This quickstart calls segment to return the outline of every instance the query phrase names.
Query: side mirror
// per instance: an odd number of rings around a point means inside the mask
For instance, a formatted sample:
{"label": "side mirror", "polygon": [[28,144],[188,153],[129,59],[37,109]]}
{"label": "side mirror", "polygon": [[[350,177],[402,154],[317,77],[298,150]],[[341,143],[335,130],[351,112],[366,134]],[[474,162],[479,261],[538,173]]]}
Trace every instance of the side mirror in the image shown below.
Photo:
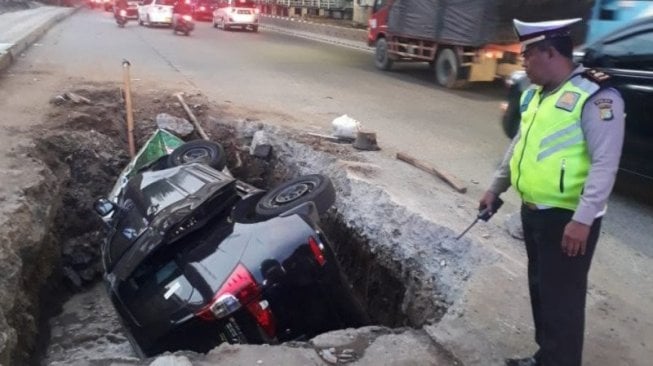
{"label": "side mirror", "polygon": [[105,198],[100,198],[94,203],[93,207],[96,213],[102,217],[104,217],[112,213],[115,209],[116,205],[112,202]]}

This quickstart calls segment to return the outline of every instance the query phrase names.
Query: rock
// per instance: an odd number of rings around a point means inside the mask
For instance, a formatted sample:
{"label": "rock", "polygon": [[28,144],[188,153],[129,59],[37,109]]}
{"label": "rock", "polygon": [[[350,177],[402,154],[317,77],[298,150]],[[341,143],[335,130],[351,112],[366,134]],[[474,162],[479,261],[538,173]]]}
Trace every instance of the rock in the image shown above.
{"label": "rock", "polygon": [[187,137],[194,132],[194,128],[192,124],[186,119],[173,116],[166,113],[161,113],[156,116],[156,123],[159,128],[167,130],[173,133],[182,138]]}
{"label": "rock", "polygon": [[326,349],[318,352],[321,358],[325,360],[327,363],[332,364],[337,364],[338,362],[338,358],[334,355],[330,349]]}
{"label": "rock", "polygon": [[67,99],[62,95],[58,95],[50,99],[50,103],[57,106],[61,105],[65,103]]}
{"label": "rock", "polygon": [[77,289],[81,288],[82,284],[82,280],[78,274],[72,268],[68,267],[64,267],[62,271],[65,278],[67,278]]}
{"label": "rock", "polygon": [[265,159],[270,155],[272,148],[270,143],[269,138],[263,130],[259,130],[254,133],[250,147],[250,155]]}
{"label": "rock", "polygon": [[75,104],[92,104],[91,100],[87,98],[77,94],[70,92],[68,92],[63,95],[67,98],[67,99],[71,101]]}
{"label": "rock", "polygon": [[184,356],[167,355],[156,358],[153,362],[148,365],[150,366],[192,366],[191,362],[188,358]]}

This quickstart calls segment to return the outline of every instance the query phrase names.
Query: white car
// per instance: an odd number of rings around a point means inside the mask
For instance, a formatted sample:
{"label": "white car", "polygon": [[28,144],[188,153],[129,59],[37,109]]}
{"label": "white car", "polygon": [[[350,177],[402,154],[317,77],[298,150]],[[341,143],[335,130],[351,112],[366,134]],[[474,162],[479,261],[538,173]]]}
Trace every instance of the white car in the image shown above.
{"label": "white car", "polygon": [[225,0],[227,1],[220,2],[217,9],[213,13],[213,25],[216,29],[220,27],[226,30],[236,27],[239,27],[243,29],[250,29],[255,32],[258,32],[259,18],[259,10],[254,2],[250,0]]}
{"label": "white car", "polygon": [[173,6],[176,0],[145,0],[142,4],[138,6],[138,13],[139,25],[143,25],[145,24],[149,26],[156,25],[162,25],[171,26],[173,19]]}

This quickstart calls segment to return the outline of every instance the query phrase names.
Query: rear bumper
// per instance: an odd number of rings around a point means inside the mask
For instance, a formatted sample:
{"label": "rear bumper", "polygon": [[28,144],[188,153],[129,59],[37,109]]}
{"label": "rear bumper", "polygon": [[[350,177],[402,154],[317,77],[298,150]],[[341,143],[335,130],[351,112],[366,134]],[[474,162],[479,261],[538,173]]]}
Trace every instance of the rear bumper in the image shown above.
{"label": "rear bumper", "polygon": [[150,23],[165,24],[169,24],[168,25],[172,24],[172,15],[156,14],[151,14],[149,18]]}

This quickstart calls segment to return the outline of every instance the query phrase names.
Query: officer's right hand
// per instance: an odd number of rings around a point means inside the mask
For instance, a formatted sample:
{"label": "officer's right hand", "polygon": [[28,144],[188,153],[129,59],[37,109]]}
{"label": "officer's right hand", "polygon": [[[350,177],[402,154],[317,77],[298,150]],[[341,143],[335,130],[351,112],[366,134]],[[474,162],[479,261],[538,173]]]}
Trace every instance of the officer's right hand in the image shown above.
{"label": "officer's right hand", "polygon": [[488,190],[488,191],[485,192],[483,196],[479,202],[479,211],[483,210],[488,207],[492,207],[494,202],[497,198],[496,194]]}

